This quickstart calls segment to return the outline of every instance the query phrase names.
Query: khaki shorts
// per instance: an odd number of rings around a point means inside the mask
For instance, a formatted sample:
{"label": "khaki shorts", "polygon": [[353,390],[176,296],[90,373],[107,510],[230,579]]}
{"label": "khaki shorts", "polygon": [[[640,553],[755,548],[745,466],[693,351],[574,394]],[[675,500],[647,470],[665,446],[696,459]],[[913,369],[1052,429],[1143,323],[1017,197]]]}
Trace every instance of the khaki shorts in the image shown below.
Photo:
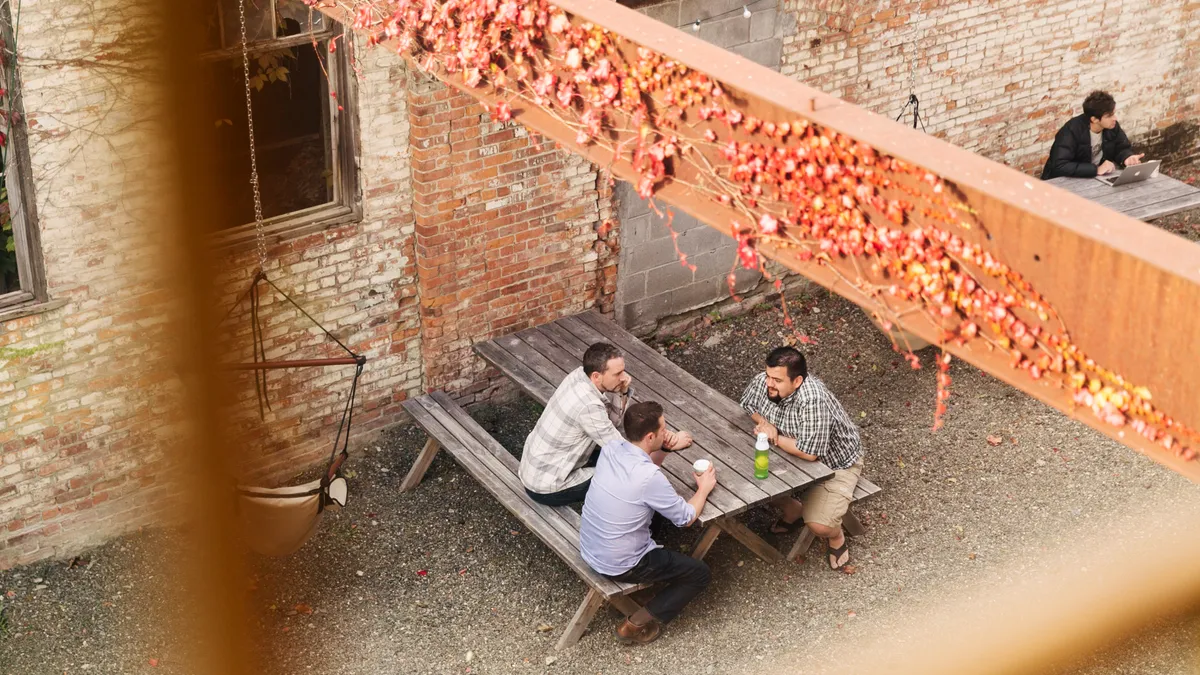
{"label": "khaki shorts", "polygon": [[802,515],[804,522],[813,523],[835,529],[841,526],[842,520],[852,502],[854,491],[864,465],[860,462],[847,469],[834,471],[833,476],[810,488],[801,498],[803,510]]}

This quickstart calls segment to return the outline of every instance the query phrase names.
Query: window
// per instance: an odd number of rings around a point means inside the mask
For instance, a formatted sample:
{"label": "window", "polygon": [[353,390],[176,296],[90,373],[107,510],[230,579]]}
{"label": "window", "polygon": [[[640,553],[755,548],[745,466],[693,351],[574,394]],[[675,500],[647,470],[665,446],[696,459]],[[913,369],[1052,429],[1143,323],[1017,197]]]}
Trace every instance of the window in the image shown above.
{"label": "window", "polygon": [[25,132],[10,4],[7,0],[0,0],[0,108],[0,311],[33,301],[45,302],[46,295],[34,205],[28,149]]}
{"label": "window", "polygon": [[[320,225],[351,219],[359,215],[354,157],[355,131],[352,125],[353,80],[348,57],[350,46],[339,25],[297,0],[245,0],[247,41],[250,47],[251,100],[253,109],[256,153],[264,218],[269,236],[275,239]],[[216,119],[201,132],[216,150],[219,172],[220,194],[214,198],[211,230],[219,243],[233,243],[253,238],[254,209],[250,178],[249,136],[246,117],[246,98],[241,47],[241,20],[238,0],[213,0],[207,28],[209,52],[203,55],[215,100]]]}

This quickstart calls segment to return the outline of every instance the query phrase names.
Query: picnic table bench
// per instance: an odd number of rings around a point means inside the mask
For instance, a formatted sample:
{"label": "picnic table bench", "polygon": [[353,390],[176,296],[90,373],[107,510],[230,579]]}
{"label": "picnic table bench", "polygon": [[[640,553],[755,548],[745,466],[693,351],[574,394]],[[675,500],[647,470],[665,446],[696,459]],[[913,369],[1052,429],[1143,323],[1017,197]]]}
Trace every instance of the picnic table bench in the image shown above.
{"label": "picnic table bench", "polygon": [[[715,391],[612,322],[592,311],[475,345],[475,351],[544,406],[563,378],[581,363],[586,348],[597,341],[609,341],[625,353],[626,368],[635,380],[633,401],[655,400],[663,406],[671,427],[691,432],[694,445],[682,451],[668,454],[662,468],[671,485],[687,499],[694,494],[695,482],[691,464],[701,456],[716,464],[718,483],[696,521],[704,527],[690,554],[702,559],[722,532],[728,534],[766,562],[781,561],[785,556],[736,519],[737,515],[786,494],[795,494],[832,475],[832,470],[818,462],[809,462],[781,453],[773,453],[770,475],[761,481],[753,477],[754,424],[737,403]],[[599,608],[607,602],[628,616],[640,607],[629,595],[643,587],[616,582],[593,571],[579,556],[579,514],[569,507],[548,507],[530,500],[518,477],[519,461],[445,394],[438,392],[402,403],[429,439],[401,485],[402,492],[415,488],[439,450],[444,448],[511,513],[571,567],[590,588],[557,644],[560,650],[578,641]],[[877,494],[881,488],[861,477],[855,492],[855,501]],[[787,557],[793,558],[814,541],[806,527]],[[861,534],[862,526],[849,512],[844,522],[848,534]]]}
{"label": "picnic table bench", "polygon": [[1047,181],[1051,185],[1060,187],[1080,196],[1140,220],[1148,221],[1193,208],[1200,208],[1200,189],[1160,173],[1144,181],[1113,187],[1091,178],[1058,177]]}
{"label": "picnic table bench", "polygon": [[627,596],[644,586],[615,581],[596,573],[582,559],[579,552],[580,515],[568,507],[551,507],[536,503],[528,498],[517,474],[519,462],[445,393],[438,392],[406,401],[402,405],[429,438],[418,459],[401,485],[401,491],[411,490],[418,484],[438,451],[444,447],[461,466],[523,524],[561,558],[589,587],[583,602],[557,643],[559,650],[579,640],[602,603],[608,602],[628,616],[638,610],[638,604]]}

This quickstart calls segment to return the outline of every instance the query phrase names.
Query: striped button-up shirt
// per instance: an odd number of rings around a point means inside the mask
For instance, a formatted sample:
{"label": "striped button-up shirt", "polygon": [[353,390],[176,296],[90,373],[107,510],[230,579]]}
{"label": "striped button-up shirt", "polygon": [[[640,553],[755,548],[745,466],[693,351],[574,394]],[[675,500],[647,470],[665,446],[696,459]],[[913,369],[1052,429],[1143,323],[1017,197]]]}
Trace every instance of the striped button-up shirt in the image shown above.
{"label": "striped button-up shirt", "polygon": [[741,399],[741,407],[751,414],[757,413],[777,428],[781,436],[795,439],[798,451],[815,456],[832,470],[847,469],[860,461],[864,454],[858,428],[852,422],[839,402],[819,379],[811,375],[805,377],[800,387],[777,404],[768,398],[765,373],[759,373],[746,388]]}
{"label": "striped button-up shirt", "polygon": [[543,494],[554,493],[579,484],[591,478],[594,470],[586,465],[595,447],[622,440],[618,426],[621,422],[628,396],[601,393],[580,366],[566,376],[548,402],[534,429],[526,439],[520,464],[519,476],[526,489]]}

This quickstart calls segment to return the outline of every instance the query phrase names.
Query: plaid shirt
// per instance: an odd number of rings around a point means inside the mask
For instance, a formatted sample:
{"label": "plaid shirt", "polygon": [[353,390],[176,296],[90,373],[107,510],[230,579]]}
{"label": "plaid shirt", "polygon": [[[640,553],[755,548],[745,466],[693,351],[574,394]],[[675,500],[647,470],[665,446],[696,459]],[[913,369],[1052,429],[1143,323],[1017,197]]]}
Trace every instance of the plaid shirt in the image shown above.
{"label": "plaid shirt", "polygon": [[841,405],[824,384],[814,376],[805,377],[799,388],[777,404],[768,399],[765,373],[759,373],[746,388],[740,401],[741,407],[751,414],[757,413],[777,428],[781,436],[796,439],[797,450],[815,456],[833,470],[847,469],[860,461],[864,453],[858,429],[852,422]]}
{"label": "plaid shirt", "polygon": [[624,439],[618,427],[622,422],[625,406],[632,392],[625,396],[601,394],[580,366],[566,376],[548,402],[534,429],[526,439],[518,475],[526,488],[540,494],[554,493],[579,484],[591,478],[595,469],[585,466],[595,447]]}

